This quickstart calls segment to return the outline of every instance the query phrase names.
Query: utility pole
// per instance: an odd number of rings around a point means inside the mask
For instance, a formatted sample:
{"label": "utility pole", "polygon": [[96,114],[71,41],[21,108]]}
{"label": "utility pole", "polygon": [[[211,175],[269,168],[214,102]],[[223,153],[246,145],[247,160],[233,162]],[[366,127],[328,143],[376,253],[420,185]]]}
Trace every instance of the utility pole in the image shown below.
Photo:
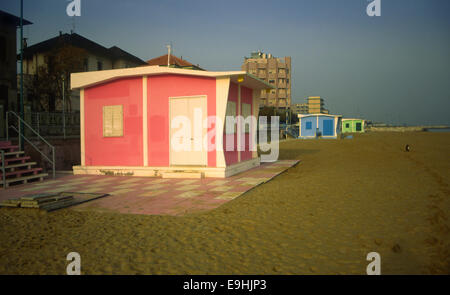
{"label": "utility pole", "polygon": [[63,138],[66,139],[66,134],[65,117],[65,76],[63,73],[62,78],[62,102],[63,110],[62,108],[63,124]]}
{"label": "utility pole", "polygon": [[24,126],[23,122],[24,118],[24,111],[23,90],[23,0],[21,0],[20,5],[20,99],[19,103],[20,113],[19,115],[21,120],[18,121],[20,121],[19,132],[19,150],[24,150],[22,134],[20,133],[24,133]]}

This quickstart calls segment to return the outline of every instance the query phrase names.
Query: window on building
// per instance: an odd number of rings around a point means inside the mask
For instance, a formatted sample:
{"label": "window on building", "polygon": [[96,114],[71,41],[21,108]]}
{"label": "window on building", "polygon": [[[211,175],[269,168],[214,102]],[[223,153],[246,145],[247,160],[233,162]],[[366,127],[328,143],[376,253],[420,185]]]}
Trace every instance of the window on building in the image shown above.
{"label": "window on building", "polygon": [[305,129],[307,130],[311,130],[312,128],[312,122],[306,122]]}
{"label": "window on building", "polygon": [[286,83],[289,84],[289,79],[286,79]]}
{"label": "window on building", "polygon": [[362,127],[362,124],[359,122],[357,122],[356,125],[356,131],[361,131]]}
{"label": "window on building", "polygon": [[83,61],[83,67],[84,71],[88,71],[89,70],[88,59],[89,58],[85,58]]}
{"label": "window on building", "polygon": [[271,79],[273,80],[269,80],[270,85],[271,84],[275,84],[275,80]]}
{"label": "window on building", "polygon": [[[248,118],[247,117],[251,116],[251,104],[244,103],[243,102],[241,106],[242,108],[242,115],[244,119],[244,120]],[[250,131],[250,127],[249,124],[245,124],[245,128],[244,132],[247,133],[251,132]]]}
{"label": "window on building", "polygon": [[7,52],[6,38],[4,36],[0,36],[0,61],[6,61],[7,57],[7,55],[6,50]]}
{"label": "window on building", "polygon": [[101,61],[98,61],[97,64],[97,70],[102,70],[103,69],[103,65]]}
{"label": "window on building", "polygon": [[115,105],[111,106],[103,106],[103,137],[118,137],[123,136],[123,105]]}
{"label": "window on building", "polygon": [[346,123],[346,128],[350,128],[350,124],[348,123]]}
{"label": "window on building", "polygon": [[225,133],[228,134],[235,134],[236,132],[236,124],[233,124],[233,126],[229,126],[227,122],[227,117],[232,117],[234,120],[236,116],[236,102],[232,101],[228,101],[227,104],[226,114],[225,121]]}
{"label": "window on building", "polygon": [[[5,85],[0,85],[0,99],[5,99],[5,102],[9,101],[8,100],[8,87]],[[5,105],[4,107],[6,107]]]}

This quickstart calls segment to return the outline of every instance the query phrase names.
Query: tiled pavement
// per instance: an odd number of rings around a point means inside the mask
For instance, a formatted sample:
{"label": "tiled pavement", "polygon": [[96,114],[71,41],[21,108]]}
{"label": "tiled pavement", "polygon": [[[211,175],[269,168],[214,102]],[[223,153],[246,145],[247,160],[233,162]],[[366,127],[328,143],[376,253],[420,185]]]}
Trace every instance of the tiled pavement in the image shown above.
{"label": "tiled pavement", "polygon": [[90,210],[137,214],[178,215],[182,215],[187,213],[213,209],[241,195],[254,187],[271,179],[299,162],[295,160],[285,160],[272,163],[265,163],[260,166],[228,178],[180,179],[168,179],[145,177],[119,176],[71,175],[55,179],[13,187],[5,190],[0,190],[0,200],[19,197],[32,193],[82,192],[87,193],[109,193],[109,196],[71,207],[72,210]]}

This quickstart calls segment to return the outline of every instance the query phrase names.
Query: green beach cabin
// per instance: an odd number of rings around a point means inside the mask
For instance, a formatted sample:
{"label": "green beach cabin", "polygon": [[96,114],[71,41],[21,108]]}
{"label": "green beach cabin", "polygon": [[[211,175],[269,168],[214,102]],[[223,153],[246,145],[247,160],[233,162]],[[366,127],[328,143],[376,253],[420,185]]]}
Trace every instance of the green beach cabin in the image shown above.
{"label": "green beach cabin", "polygon": [[365,121],[361,119],[342,119],[342,133],[360,133],[364,132],[364,125]]}

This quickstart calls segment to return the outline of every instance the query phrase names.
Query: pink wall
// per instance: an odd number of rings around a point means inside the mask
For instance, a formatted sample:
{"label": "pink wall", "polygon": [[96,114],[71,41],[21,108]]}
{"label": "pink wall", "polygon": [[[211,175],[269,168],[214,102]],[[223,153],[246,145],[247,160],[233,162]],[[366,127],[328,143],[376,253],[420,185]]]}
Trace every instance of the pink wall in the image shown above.
{"label": "pink wall", "polygon": [[[85,163],[89,166],[143,166],[142,109],[142,77],[126,78],[95,86],[85,89]],[[180,75],[148,76],[148,165],[159,167],[169,166],[169,97],[184,96],[207,95],[207,116],[216,116],[216,78],[184,76]],[[124,111],[124,137],[103,137],[102,108],[106,105],[123,105]],[[225,159],[227,166],[238,162],[237,140],[237,134],[227,135],[223,134],[224,148],[227,139],[234,139],[234,151],[225,151]],[[249,134],[243,134],[241,139],[245,141],[245,151],[241,151],[241,161],[252,159],[252,153],[249,149]],[[248,103],[252,105],[252,89],[241,87],[241,103]],[[238,86],[234,83],[230,83],[228,99],[237,103],[238,99]],[[216,150],[208,152],[208,167],[216,167]],[[214,137],[210,141],[215,142]]]}
{"label": "pink wall", "polygon": [[[208,116],[215,116],[216,112],[216,79],[214,78],[185,76],[181,75],[162,75],[158,76],[148,76],[148,138],[149,142],[148,151],[148,166],[169,166],[169,135],[169,97],[203,95],[207,95],[207,106]],[[208,152],[208,167],[216,167],[216,150]],[[214,138],[210,141],[214,142]]]}
{"label": "pink wall", "polygon": [[[242,134],[241,140],[244,141],[245,139],[245,151],[241,151],[241,161],[249,160],[252,159],[252,151],[250,151],[250,143],[249,145],[250,139],[250,133],[246,133]],[[241,104],[244,103],[251,104],[252,114],[253,116],[253,97],[252,92],[253,90],[249,88],[241,86]]]}
{"label": "pink wall", "polygon": [[[227,134],[224,130],[223,141],[224,154],[226,165],[230,165],[238,162],[237,140],[237,134]],[[234,83],[231,82],[228,96],[228,100],[236,102],[236,115],[238,111],[238,85]],[[226,148],[226,144],[227,140],[234,140],[234,150],[232,151],[227,151]]]}
{"label": "pink wall", "polygon": [[[143,161],[142,120],[142,77],[136,78],[126,78],[95,86],[85,89],[85,105],[85,162],[87,166],[103,165],[108,166],[142,166]],[[124,130],[123,137],[103,137],[103,111],[102,107],[109,105],[123,105],[124,119],[123,118]]]}

